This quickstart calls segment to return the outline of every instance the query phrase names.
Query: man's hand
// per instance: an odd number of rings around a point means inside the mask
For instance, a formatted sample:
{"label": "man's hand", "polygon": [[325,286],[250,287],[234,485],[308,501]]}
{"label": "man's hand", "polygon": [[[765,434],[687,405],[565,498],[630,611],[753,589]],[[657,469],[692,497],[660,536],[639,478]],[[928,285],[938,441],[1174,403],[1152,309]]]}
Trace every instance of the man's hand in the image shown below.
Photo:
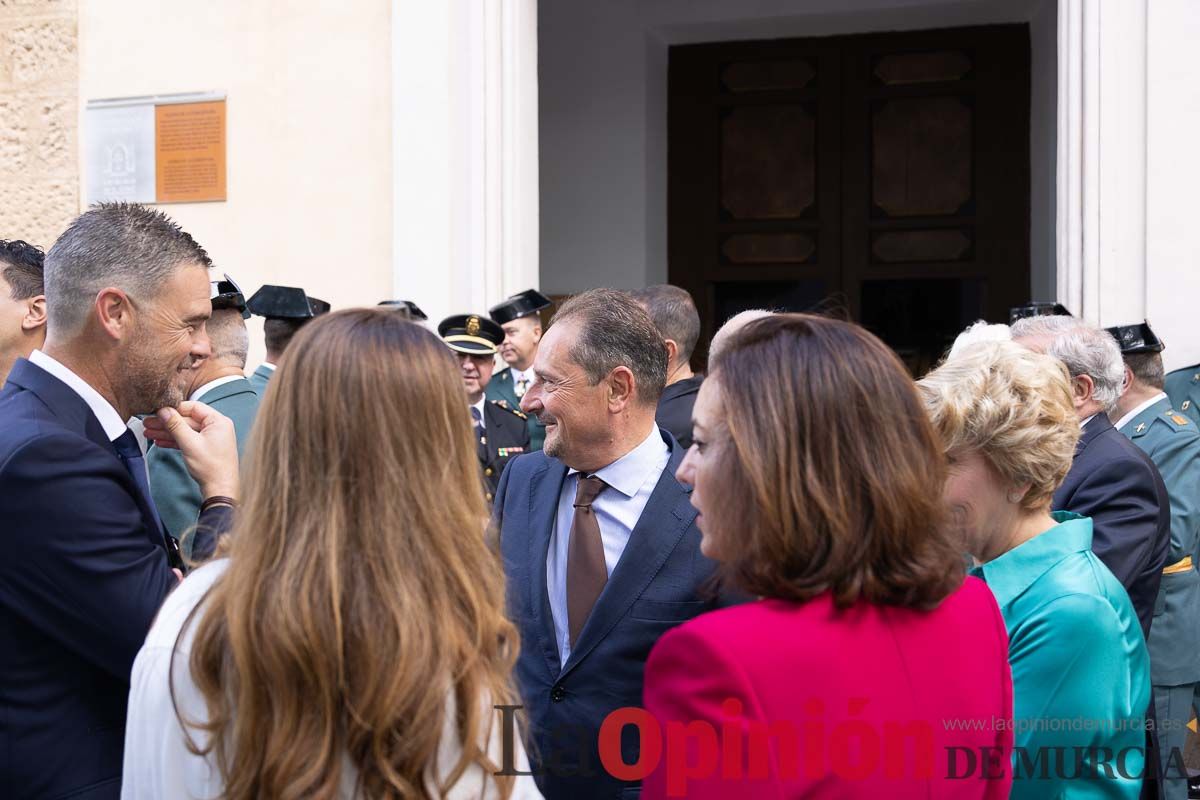
{"label": "man's hand", "polygon": [[231,420],[203,403],[184,400],[177,409],[165,408],[144,419],[144,433],[156,446],[178,449],[182,453],[186,468],[199,485],[203,497],[224,496],[236,499],[239,495],[239,478],[236,434]]}

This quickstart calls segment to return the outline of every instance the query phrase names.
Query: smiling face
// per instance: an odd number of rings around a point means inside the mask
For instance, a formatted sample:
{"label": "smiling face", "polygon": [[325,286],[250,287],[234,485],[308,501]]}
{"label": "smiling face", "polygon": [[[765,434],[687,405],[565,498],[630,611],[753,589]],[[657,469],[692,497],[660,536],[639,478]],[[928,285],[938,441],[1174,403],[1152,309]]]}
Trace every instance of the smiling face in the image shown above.
{"label": "smiling face", "polygon": [[473,405],[478,402],[491,378],[494,370],[494,354],[471,354],[454,351],[460,366],[460,371],[467,394],[469,404]]}
{"label": "smiling face", "polygon": [[705,511],[729,500],[721,495],[726,482],[722,480],[722,473],[730,467],[725,453],[731,442],[724,420],[723,401],[718,381],[710,376],[701,385],[693,411],[693,442],[675,474],[678,480],[693,487],[689,501],[699,513],[696,522],[702,533],[701,552],[709,558],[721,560],[720,538],[724,533],[713,529],[713,517],[706,520]]}
{"label": "smiling face", "polygon": [[507,322],[502,327],[506,336],[499,348],[499,354],[506,363],[521,370],[527,369],[535,357],[543,333],[537,315],[531,315]]}
{"label": "smiling face", "polygon": [[544,451],[547,455],[560,459],[570,467],[586,471],[596,451],[606,449],[612,438],[610,423],[609,384],[604,380],[592,384],[583,368],[571,358],[570,349],[578,334],[578,324],[567,319],[552,326],[543,339],[533,366],[538,379],[520,400],[522,410],[535,416],[546,428]]}
{"label": "smiling face", "polygon": [[207,270],[198,264],[177,269],[152,300],[131,303],[137,310],[136,325],[128,340],[122,342],[119,367],[125,386],[123,392],[131,414],[148,414],[168,406],[177,406],[185,397],[195,369],[211,352],[205,324],[211,313],[210,288]]}

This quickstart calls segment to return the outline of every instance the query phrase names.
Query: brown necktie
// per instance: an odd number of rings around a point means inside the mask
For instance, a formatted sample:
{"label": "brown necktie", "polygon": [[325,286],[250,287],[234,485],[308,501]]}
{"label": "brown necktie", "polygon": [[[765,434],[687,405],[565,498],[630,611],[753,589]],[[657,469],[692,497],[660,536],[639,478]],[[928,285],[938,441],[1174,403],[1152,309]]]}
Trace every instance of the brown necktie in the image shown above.
{"label": "brown necktie", "polygon": [[604,588],[608,578],[600,529],[592,504],[596,497],[607,485],[598,477],[580,475],[578,482],[568,548],[566,577],[568,622],[571,646],[574,645],[596,601]]}

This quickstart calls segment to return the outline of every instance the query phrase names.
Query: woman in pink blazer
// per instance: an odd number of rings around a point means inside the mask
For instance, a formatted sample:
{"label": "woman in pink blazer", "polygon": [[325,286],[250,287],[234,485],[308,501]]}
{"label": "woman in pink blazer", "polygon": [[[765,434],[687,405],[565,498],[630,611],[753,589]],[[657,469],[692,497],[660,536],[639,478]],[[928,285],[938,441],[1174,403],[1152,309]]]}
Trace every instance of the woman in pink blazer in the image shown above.
{"label": "woman in pink blazer", "polygon": [[1005,626],[991,593],[981,581],[964,576],[964,558],[942,525],[945,461],[907,371],[885,345],[857,325],[806,315],[785,314],[750,323],[722,352],[701,388],[694,412],[694,443],[678,473],[691,486],[706,555],[722,562],[725,578],[761,600],[699,617],[666,633],[650,655],[645,674],[646,719],[634,719],[642,739],[643,798],[838,798],[1007,798],[1010,786],[1012,696]]}

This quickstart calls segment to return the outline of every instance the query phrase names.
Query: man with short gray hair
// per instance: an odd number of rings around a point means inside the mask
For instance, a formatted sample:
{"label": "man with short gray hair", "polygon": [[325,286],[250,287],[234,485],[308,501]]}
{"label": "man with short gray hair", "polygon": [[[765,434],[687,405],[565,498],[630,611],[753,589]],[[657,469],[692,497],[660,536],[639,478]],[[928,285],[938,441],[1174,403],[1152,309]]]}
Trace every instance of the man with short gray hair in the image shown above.
{"label": "man with short gray hair", "polygon": [[[614,709],[641,706],[643,665],[657,639],[668,629],[718,605],[703,590],[716,565],[700,554],[700,534],[687,487],[674,477],[685,451],[657,426],[654,413],[667,376],[667,348],[648,314],[625,292],[593,289],[564,302],[540,345],[534,366],[537,379],[522,398],[521,408],[547,425],[544,450],[511,460],[497,489],[494,516],[509,586],[509,611],[525,644],[514,669],[534,738],[539,784],[546,796],[586,800],[615,797],[637,787],[606,773],[596,748],[601,724]],[[622,747],[626,763],[638,761],[637,746]]]}
{"label": "man with short gray hair", "polygon": [[44,271],[48,318],[45,345],[15,364],[0,395],[0,579],[0,781],[8,797],[119,797],[126,708],[132,664],[164,597],[179,581],[171,563],[182,565],[153,505],[141,450],[125,421],[136,415],[153,414],[172,432],[206,498],[215,501],[198,522],[221,530],[238,487],[236,452],[228,420],[203,406],[179,406],[196,368],[211,352],[205,326],[211,312],[207,253],[163,213],[134,205],[104,203],[78,217],[45,256]]}
{"label": "man with short gray hair", "polygon": [[1145,453],[1114,428],[1107,416],[1120,399],[1125,368],[1118,345],[1109,333],[1071,316],[1043,316],[1018,319],[1012,326],[1012,338],[1024,347],[1054,356],[1064,363],[1070,372],[1074,404],[1082,429],[1071,469],[1053,497],[1053,510],[1074,512],[1093,519],[1093,550],[1126,588],[1144,632],[1148,636],[1170,542],[1170,505],[1167,491],[1157,468]]}

